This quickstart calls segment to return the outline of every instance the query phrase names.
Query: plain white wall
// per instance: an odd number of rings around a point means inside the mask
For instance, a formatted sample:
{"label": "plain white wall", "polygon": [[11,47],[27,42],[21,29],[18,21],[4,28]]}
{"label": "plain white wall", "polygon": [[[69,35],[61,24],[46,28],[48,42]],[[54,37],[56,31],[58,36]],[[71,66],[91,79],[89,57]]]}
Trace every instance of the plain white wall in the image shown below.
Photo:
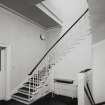
{"label": "plain white wall", "polygon": [[[60,3],[59,0],[45,0],[47,1],[43,1],[51,11],[52,11],[63,21],[63,25],[62,28],[56,27],[53,29],[49,29],[46,34],[47,40],[48,40],[47,43],[49,49],[52,44],[53,46],[54,41],[55,43],[57,39],[59,39],[60,36],[64,34],[64,32],[66,32],[69,27],[70,29],[70,27],[83,13],[88,7],[87,1],[85,0],[77,0],[79,1],[75,0],[74,1],[70,0],[67,0],[65,3],[65,0],[60,0]],[[63,50],[65,49],[57,49],[59,50],[58,53],[62,51]],[[68,37],[64,39],[66,43],[66,40],[69,40]],[[78,28],[79,31],[85,26],[81,27],[80,28],[79,30]],[[69,34],[68,32],[69,36],[71,34],[72,36],[72,31]],[[61,43],[64,41],[59,42]],[[79,33],[74,33],[77,34]],[[85,29],[84,30],[85,32]]]}
{"label": "plain white wall", "polygon": [[76,46],[74,47],[76,48],[71,48],[73,49],[69,52],[68,53],[63,59],[64,60],[59,61],[57,65],[56,65],[54,69],[55,71],[55,78],[58,78],[70,80],[77,80],[77,76],[78,72],[79,72],[86,69],[91,67],[91,36],[87,36],[84,40],[80,41],[80,43]]}
{"label": "plain white wall", "polygon": [[104,35],[105,31],[105,27],[104,29],[105,25],[105,0],[88,0],[88,2],[90,13],[90,17],[92,29],[93,35],[93,44],[98,43],[100,41],[105,39],[105,33]]}
{"label": "plain white wall", "polygon": [[[61,55],[62,56],[60,57],[65,56],[64,58],[61,59],[61,61],[59,60],[55,68],[54,67],[55,73],[55,78],[60,78],[72,80],[71,79],[77,80],[76,76],[78,72],[87,68],[90,68],[92,64],[90,63],[92,62],[91,59],[91,34],[89,28],[90,30],[89,20],[88,16],[89,16],[88,12],[87,15],[86,15],[80,20],[78,24],[77,23],[73,29],[72,27],[72,29],[60,42],[57,46],[55,52],[54,50],[55,54],[55,59],[60,58],[57,56]],[[56,33],[61,32],[60,34],[61,34],[63,29],[56,28],[56,30],[52,30],[48,31],[47,35],[48,37],[49,43],[47,44],[51,45],[51,43],[55,43],[53,42],[57,40],[58,37],[59,39],[59,34]],[[55,38],[55,34],[57,34],[56,36]],[[72,49],[69,51],[67,50]],[[90,36],[87,35],[90,34]],[[82,40],[80,39],[83,38]],[[65,54],[66,52],[67,54]],[[64,55],[68,55],[66,56]]]}
{"label": "plain white wall", "polygon": [[103,102],[105,101],[105,92],[104,94],[105,90],[105,40],[101,42],[100,42],[93,46],[93,56],[94,54],[93,59],[93,64],[94,62],[93,69],[94,69],[93,76],[93,91],[96,103]]}
{"label": "plain white wall", "polygon": [[44,53],[45,53],[46,49],[46,45],[45,41],[40,40],[40,34],[42,34],[44,30],[37,25],[31,23],[16,15],[15,15],[8,11],[2,8],[0,8],[0,43],[5,43],[3,44],[10,45],[11,47],[11,63],[12,65],[10,73],[10,85],[11,91],[17,87],[26,77],[28,73],[32,70],[35,65],[41,58]]}

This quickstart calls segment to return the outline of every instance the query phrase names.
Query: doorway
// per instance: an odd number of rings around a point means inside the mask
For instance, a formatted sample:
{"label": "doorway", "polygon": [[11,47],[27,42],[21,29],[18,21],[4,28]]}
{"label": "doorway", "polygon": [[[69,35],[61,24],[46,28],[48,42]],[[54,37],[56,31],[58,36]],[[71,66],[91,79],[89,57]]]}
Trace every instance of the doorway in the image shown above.
{"label": "doorway", "polygon": [[1,47],[0,45],[0,100],[4,100],[6,96],[6,48],[5,47]]}
{"label": "doorway", "polygon": [[10,77],[11,63],[11,46],[9,45],[5,45],[7,44],[0,43],[0,100],[9,100],[11,96],[10,91]]}

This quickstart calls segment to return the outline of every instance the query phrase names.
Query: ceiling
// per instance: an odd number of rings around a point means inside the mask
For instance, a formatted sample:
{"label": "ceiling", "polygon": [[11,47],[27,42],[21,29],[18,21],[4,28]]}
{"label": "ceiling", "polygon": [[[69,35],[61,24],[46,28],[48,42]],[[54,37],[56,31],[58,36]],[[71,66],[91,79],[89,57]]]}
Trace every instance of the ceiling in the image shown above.
{"label": "ceiling", "polygon": [[93,39],[93,44],[94,44],[103,40],[105,40],[105,0],[88,0],[89,7],[90,11],[90,17],[92,29]]}
{"label": "ceiling", "polygon": [[[60,25],[56,22],[50,17],[34,5],[42,1],[44,0],[0,0],[0,4],[1,3],[10,8],[14,10],[27,17],[33,21],[38,22],[38,23],[46,28],[49,28],[54,27],[58,25]],[[90,17],[92,29],[93,39],[93,43],[96,43],[105,39],[105,0],[88,0],[89,7],[90,13]]]}
{"label": "ceiling", "polygon": [[37,22],[38,23],[46,28],[50,28],[58,25],[58,23],[56,22],[50,17],[38,8],[35,6],[35,4],[39,3],[44,0],[0,0],[0,3],[16,11],[17,12],[18,12],[23,15],[27,17],[33,21]]}

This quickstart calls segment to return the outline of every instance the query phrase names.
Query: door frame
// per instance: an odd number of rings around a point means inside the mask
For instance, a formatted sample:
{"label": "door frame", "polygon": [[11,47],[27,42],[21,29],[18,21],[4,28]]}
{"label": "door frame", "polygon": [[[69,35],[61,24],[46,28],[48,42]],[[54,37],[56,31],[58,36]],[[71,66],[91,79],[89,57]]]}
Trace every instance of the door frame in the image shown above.
{"label": "door frame", "polygon": [[4,47],[4,58],[5,62],[4,66],[6,78],[5,79],[5,98],[4,96],[5,99],[3,100],[7,100],[11,99],[10,88],[10,78],[11,64],[11,46],[7,44],[1,43],[0,41],[0,47]]}

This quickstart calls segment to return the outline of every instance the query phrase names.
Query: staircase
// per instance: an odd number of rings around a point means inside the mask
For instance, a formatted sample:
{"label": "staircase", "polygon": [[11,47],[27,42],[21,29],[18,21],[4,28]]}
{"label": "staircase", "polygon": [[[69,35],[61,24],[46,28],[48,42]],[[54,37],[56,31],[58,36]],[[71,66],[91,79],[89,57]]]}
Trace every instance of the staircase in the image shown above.
{"label": "staircase", "polygon": [[[61,61],[63,57],[69,53],[70,53],[70,51],[78,45],[80,40],[82,40],[86,37],[87,37],[89,33],[87,33],[89,28],[90,28],[88,24],[87,25],[86,30],[84,29],[81,34],[81,32],[78,31],[80,30],[75,30],[75,32],[71,33],[70,32],[74,27],[75,29],[75,25],[82,20],[80,19],[83,18],[86,14],[88,12],[88,8],[75,22],[61,37],[57,40],[45,54],[42,58],[38,63],[28,75],[28,78],[26,82],[12,95],[12,99],[13,99],[26,104],[30,104],[42,97],[46,95],[50,92],[52,91],[50,91],[50,87],[49,85],[51,72],[50,70],[53,66],[57,65],[57,63]],[[70,40],[71,38],[71,40],[72,41],[68,40],[68,35]],[[62,53],[60,49],[62,49],[63,52]],[[61,41],[64,43],[59,43]],[[69,43],[66,41],[70,41]],[[58,50],[55,49],[59,49],[59,53]],[[66,35],[67,37],[67,38],[65,37]]]}
{"label": "staircase", "polygon": [[[41,97],[49,93],[48,89],[49,90],[48,80],[49,74],[49,68],[47,68],[43,67],[42,70],[38,71],[35,71],[34,75],[27,80],[28,81],[24,83],[21,88],[18,89],[15,94],[12,95],[12,99],[13,99],[26,104],[30,104],[32,103]],[[45,90],[43,94],[42,94],[41,90],[45,89],[43,90]]]}

